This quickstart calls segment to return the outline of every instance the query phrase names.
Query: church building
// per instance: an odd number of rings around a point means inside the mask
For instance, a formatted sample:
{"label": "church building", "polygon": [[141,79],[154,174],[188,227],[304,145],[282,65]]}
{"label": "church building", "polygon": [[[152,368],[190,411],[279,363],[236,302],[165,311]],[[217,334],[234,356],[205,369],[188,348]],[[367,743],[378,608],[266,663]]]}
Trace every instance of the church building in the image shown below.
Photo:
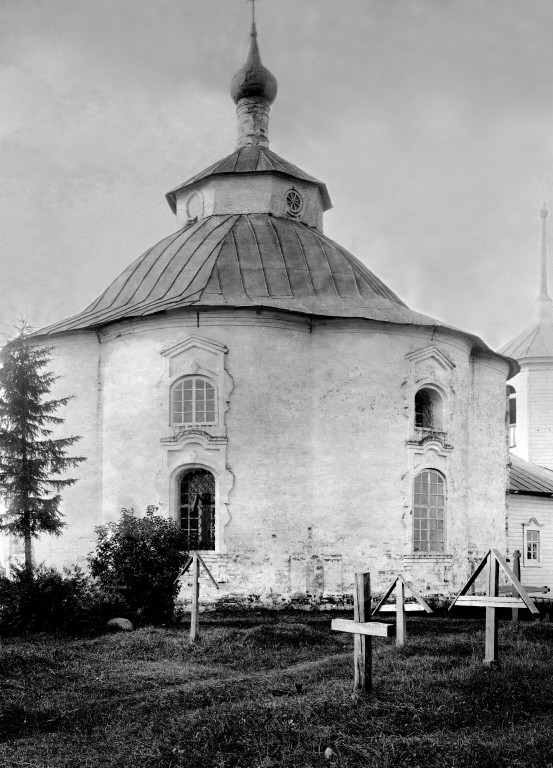
{"label": "church building", "polygon": [[[517,364],[476,337],[412,310],[359,260],[324,234],[324,214],[332,205],[326,185],[269,149],[269,112],[277,94],[277,81],[261,62],[254,22],[246,62],[231,80],[231,96],[236,105],[238,141],[235,151],[171,190],[166,199],[176,218],[176,231],[148,249],[81,313],[39,332],[36,340],[55,347],[56,396],[75,394],[61,415],[66,419],[59,435],[80,434],[79,452],[88,458],[76,471],[78,483],[64,491],[63,511],[67,525],[61,538],[42,537],[35,542],[35,560],[59,566],[85,561],[95,546],[95,526],[117,519],[122,507],[143,515],[150,504],[185,528],[191,549],[198,549],[219,584],[219,600],[278,606],[298,600],[316,605],[337,604],[351,591],[355,571],[370,570],[376,592],[400,571],[423,591],[448,594],[462,586],[472,566],[491,546],[506,551],[505,496],[507,477],[505,394],[507,379],[518,371]],[[216,597],[207,581],[203,596]]]}

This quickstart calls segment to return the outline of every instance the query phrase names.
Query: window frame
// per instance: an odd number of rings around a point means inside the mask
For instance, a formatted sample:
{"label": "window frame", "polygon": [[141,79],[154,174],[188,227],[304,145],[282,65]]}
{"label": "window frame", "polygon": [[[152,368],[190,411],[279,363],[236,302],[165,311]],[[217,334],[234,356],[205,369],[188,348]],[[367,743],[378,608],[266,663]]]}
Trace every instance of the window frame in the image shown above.
{"label": "window frame", "polygon": [[[190,465],[181,469],[176,476],[175,490],[176,498],[177,522],[181,530],[183,530],[182,521],[182,485],[186,477],[196,472],[205,472],[211,476],[213,483],[213,496],[212,505],[213,509],[212,532],[212,536],[213,546],[207,549],[199,549],[195,550],[190,547],[191,551],[208,552],[217,552],[217,529],[218,507],[218,483],[216,473],[210,468],[198,465]],[[188,533],[190,530],[190,519],[187,526]]]}
{"label": "window frame", "polygon": [[[443,437],[447,434],[446,424],[446,398],[442,390],[431,383],[425,383],[418,387],[415,392],[413,398],[413,426],[416,433],[423,435],[430,435],[434,434]],[[417,423],[419,412],[417,408],[417,399],[421,392],[429,394],[431,403],[432,425],[428,426]]]}
{"label": "window frame", "polygon": [[[525,527],[524,534],[524,565],[527,567],[536,567],[541,565],[541,542],[540,531],[536,528]],[[529,549],[534,544],[536,549],[535,548],[536,557],[528,557]],[[529,540],[529,534],[533,534],[536,538],[532,540]]]}
{"label": "window frame", "polygon": [[[445,475],[433,467],[423,467],[414,477],[412,483],[413,504],[412,511],[412,553],[417,556],[442,556],[446,554],[447,534],[447,484]],[[417,495],[423,495],[417,489],[417,482],[424,473],[434,473],[441,481],[442,493],[431,494],[431,477],[427,478],[429,489],[427,494],[429,501],[431,496],[443,497],[442,504],[420,503],[422,499],[417,500]],[[441,542],[436,542],[442,546],[431,548],[431,520],[436,520],[436,532],[441,531]],[[426,541],[427,549],[416,548],[417,543],[423,543],[422,534],[425,526],[420,525],[417,531],[417,520],[426,520]],[[426,508],[426,517],[424,518],[417,514],[417,509]],[[431,516],[431,512],[434,507],[437,516]],[[438,515],[438,510],[441,510],[441,518]],[[437,524],[441,521],[441,529]]]}
{"label": "window frame", "polygon": [[[200,374],[195,374],[178,377],[171,385],[169,392],[169,423],[171,427],[212,426],[217,426],[218,422],[218,393],[216,384],[209,378]],[[176,421],[175,416],[176,410],[174,404],[174,396],[175,390],[187,382],[192,382],[192,395],[191,399],[192,415],[192,420],[188,421]],[[197,399],[196,394],[198,381],[204,383],[204,390],[205,394],[203,402],[204,411],[206,416],[208,407],[207,386],[211,387],[213,391],[213,420],[206,419],[202,420],[197,418]],[[184,419],[184,397],[181,397],[181,410]]]}
{"label": "window frame", "polygon": [[[516,447],[516,437],[517,415],[517,396],[516,389],[511,385],[507,385],[506,390],[506,395],[507,399],[506,408],[507,413],[506,417],[508,428],[508,448]],[[512,420],[514,414],[514,422]]]}

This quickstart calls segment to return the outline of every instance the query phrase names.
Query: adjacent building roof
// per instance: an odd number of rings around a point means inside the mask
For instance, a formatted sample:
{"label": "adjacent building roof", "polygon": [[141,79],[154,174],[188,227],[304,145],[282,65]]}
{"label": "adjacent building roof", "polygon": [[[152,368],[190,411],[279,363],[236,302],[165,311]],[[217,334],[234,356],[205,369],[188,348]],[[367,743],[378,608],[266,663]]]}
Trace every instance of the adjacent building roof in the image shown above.
{"label": "adjacent building roof", "polygon": [[282,158],[266,147],[258,145],[247,145],[239,148],[229,155],[181,184],[165,195],[173,212],[176,213],[176,201],[178,193],[202,180],[212,176],[224,174],[251,173],[272,173],[313,183],[319,187],[325,211],[333,206],[332,205],[326,184],[309,175],[288,161]]}
{"label": "adjacent building roof", "polygon": [[531,358],[536,358],[553,357],[553,322],[547,321],[541,321],[526,329],[514,339],[502,347],[499,351],[500,354],[519,360]]}
{"label": "adjacent building roof", "polygon": [[509,474],[509,493],[517,493],[553,496],[553,471],[526,461],[518,457],[511,453],[510,458],[511,466]]}

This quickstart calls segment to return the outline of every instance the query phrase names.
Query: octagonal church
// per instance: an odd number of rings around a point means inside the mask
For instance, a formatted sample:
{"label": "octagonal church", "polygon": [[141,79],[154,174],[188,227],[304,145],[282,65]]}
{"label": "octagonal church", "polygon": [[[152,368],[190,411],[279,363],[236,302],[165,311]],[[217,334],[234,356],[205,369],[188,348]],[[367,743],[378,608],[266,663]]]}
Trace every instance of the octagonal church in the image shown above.
{"label": "octagonal church", "polygon": [[122,507],[142,515],[151,504],[186,530],[191,548],[199,550],[220,586],[216,594],[206,580],[204,596],[273,606],[295,600],[333,604],[350,592],[355,571],[370,570],[375,589],[386,587],[392,574],[403,573],[422,589],[447,594],[462,585],[473,563],[491,546],[505,550],[506,437],[505,387],[517,364],[494,352],[478,338],[411,310],[359,260],[323,233],[323,218],[331,203],[326,185],[269,149],[269,110],[277,95],[277,81],[261,63],[254,23],[246,62],[231,81],[231,94],[237,108],[238,138],[237,150],[166,194],[179,229],[138,257],[84,312],[41,331],[36,338],[55,348],[56,395],[76,394],[63,413],[62,435],[80,434],[79,452],[88,460],[75,471],[80,481],[64,492],[63,509],[67,526],[61,538],[41,537],[35,544],[35,560],[60,566],[85,560],[95,545],[95,526],[118,518]]}

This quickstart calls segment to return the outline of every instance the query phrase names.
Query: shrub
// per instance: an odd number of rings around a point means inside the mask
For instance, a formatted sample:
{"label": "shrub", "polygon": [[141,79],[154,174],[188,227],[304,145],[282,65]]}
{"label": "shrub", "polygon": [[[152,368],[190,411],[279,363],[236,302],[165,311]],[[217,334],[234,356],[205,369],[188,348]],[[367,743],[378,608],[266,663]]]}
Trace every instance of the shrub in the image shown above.
{"label": "shrub", "polygon": [[146,516],[142,518],[135,517],[133,510],[122,509],[120,521],[97,527],[98,543],[94,554],[88,557],[91,572],[103,589],[119,591],[135,623],[162,624],[173,620],[176,598],[180,589],[179,574],[188,559],[186,534],[172,520],[153,514],[158,508],[148,507]]}
{"label": "shrub", "polygon": [[4,634],[18,634],[29,632],[59,631],[70,633],[80,633],[87,630],[99,629],[116,608],[111,597],[104,596],[83,571],[76,566],[61,573],[53,568],[40,565],[30,569],[23,566],[12,567],[13,578],[0,577],[0,632]]}

